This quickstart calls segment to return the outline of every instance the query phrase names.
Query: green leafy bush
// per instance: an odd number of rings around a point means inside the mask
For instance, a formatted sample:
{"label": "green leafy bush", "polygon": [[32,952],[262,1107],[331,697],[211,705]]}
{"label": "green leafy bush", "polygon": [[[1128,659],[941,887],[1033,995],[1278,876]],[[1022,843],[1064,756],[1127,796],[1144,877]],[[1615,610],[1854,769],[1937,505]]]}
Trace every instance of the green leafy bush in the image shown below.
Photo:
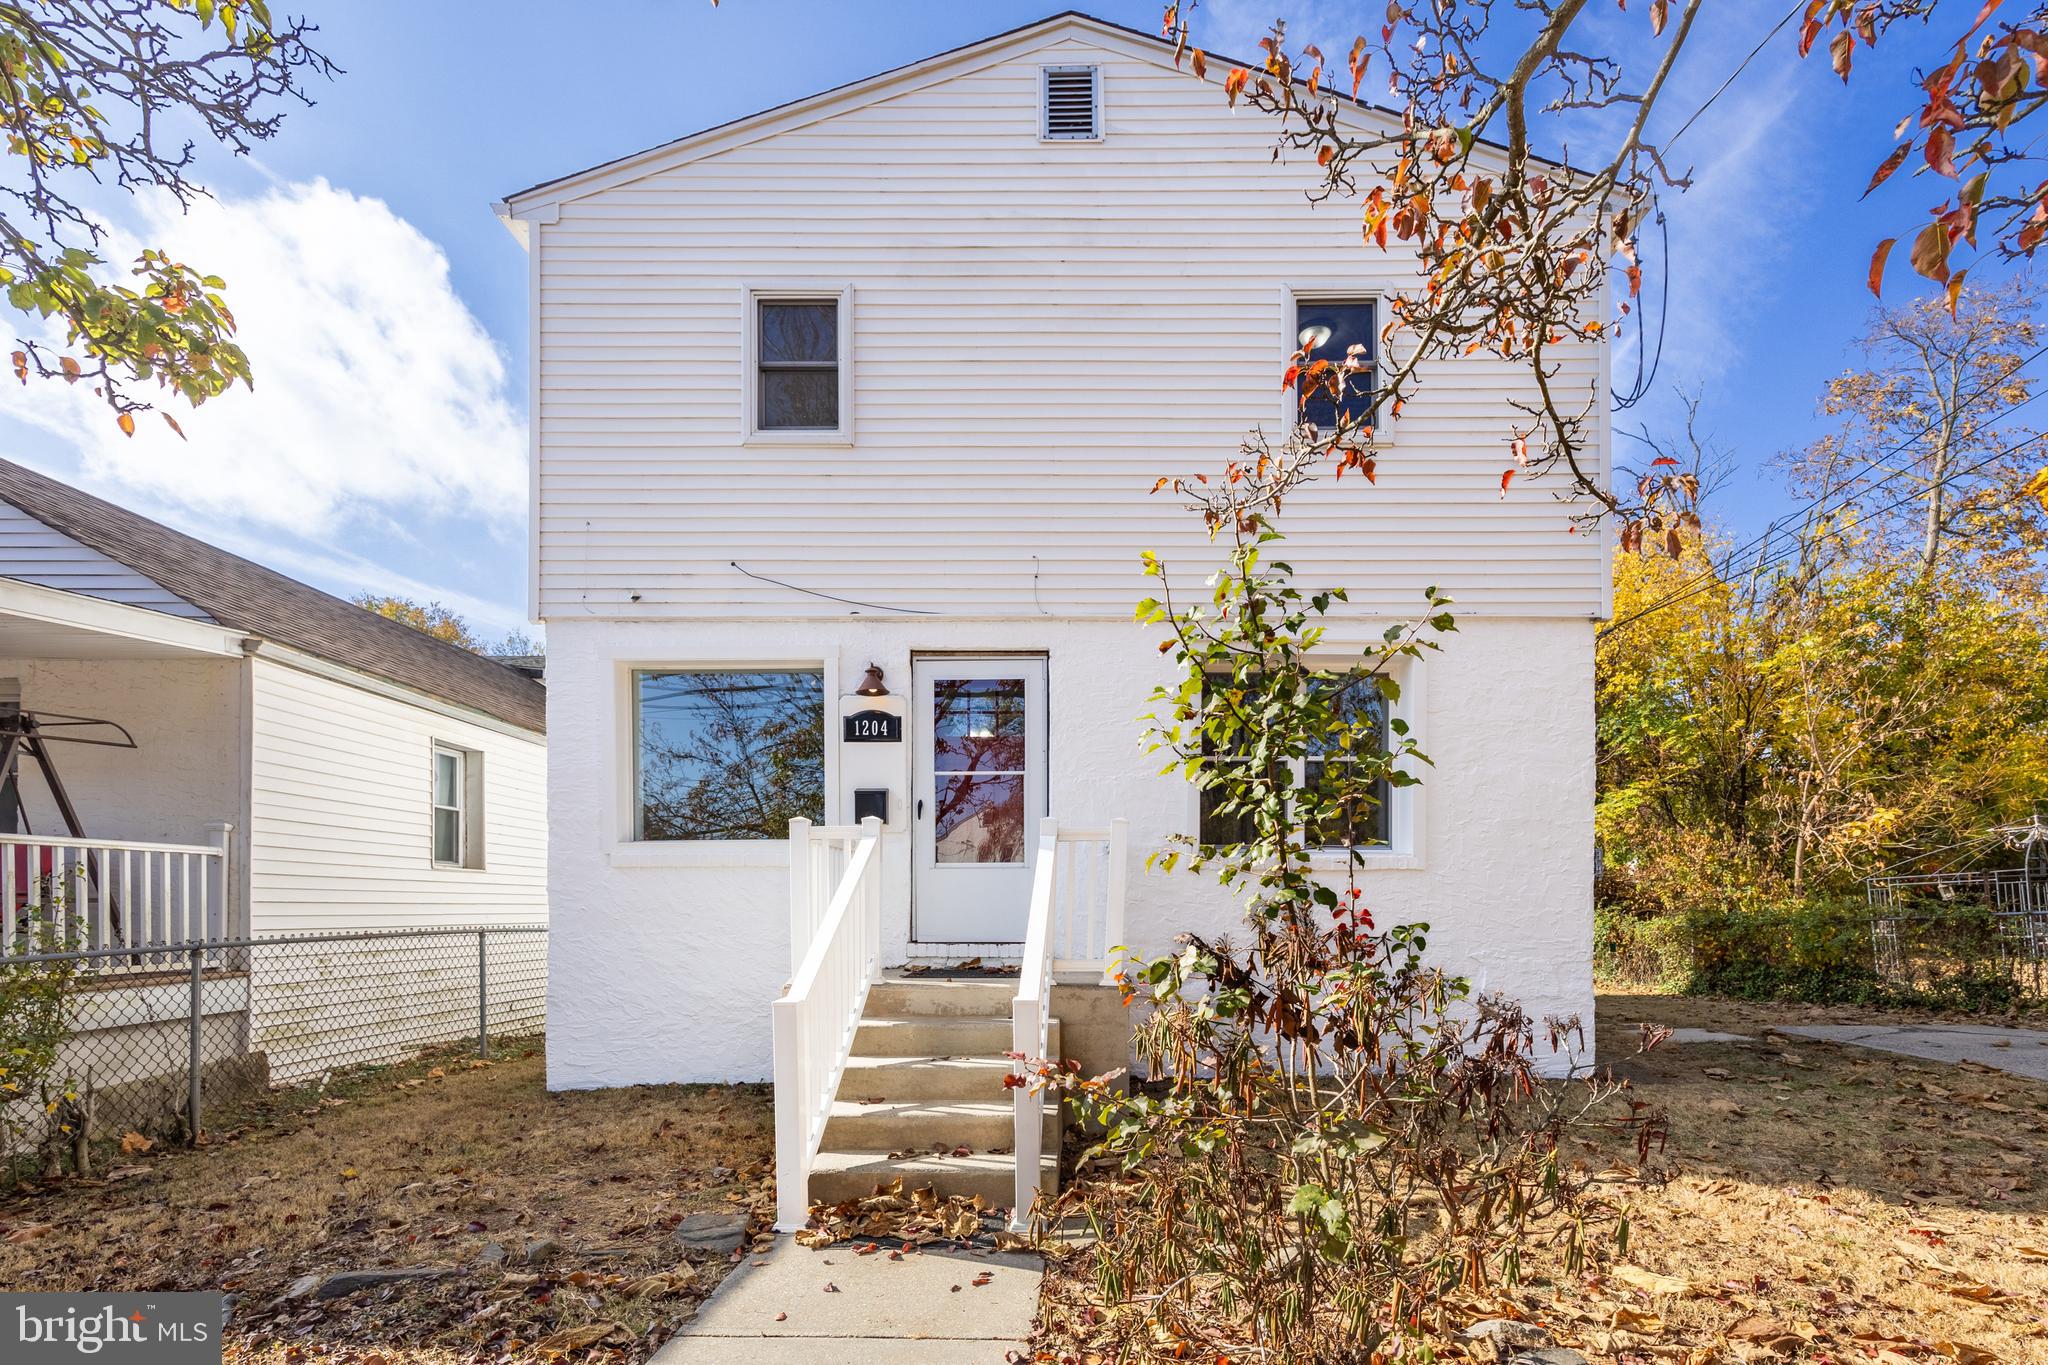
{"label": "green leafy bush", "polygon": [[61,1070],[61,1049],[69,1033],[67,996],[79,968],[75,961],[44,962],[19,960],[23,955],[66,951],[71,945],[48,913],[32,914],[18,929],[16,955],[0,954],[0,1170],[16,1166],[36,1151],[47,1151],[70,1138],[69,1110],[80,1099],[71,1078]]}
{"label": "green leafy bush", "polygon": [[[1343,593],[1297,590],[1267,517],[1300,469],[1285,453],[1231,469],[1204,507],[1213,533],[1231,538],[1230,556],[1193,605],[1176,605],[1169,591],[1138,606],[1139,620],[1160,630],[1179,677],[1154,692],[1148,746],[1204,792],[1204,829],[1154,857],[1155,868],[1205,871],[1240,894],[1244,927],[1232,938],[1184,935],[1176,952],[1120,966],[1127,994],[1148,1004],[1134,1046],[1152,1081],[1125,1093],[1039,1061],[1037,1071],[1103,1133],[1089,1169],[1056,1201],[1049,1218],[1076,1217],[1092,1226],[1095,1281],[1111,1312],[1118,1359],[1282,1360],[1307,1364],[1425,1358],[1450,1295],[1517,1280],[1539,1229],[1574,1273],[1610,1233],[1626,1242],[1626,1217],[1607,1187],[1618,1177],[1579,1161],[1577,1143],[1589,1126],[1633,1128],[1645,1145],[1660,1131],[1656,1116],[1623,1103],[1612,1083],[1546,1084],[1537,1058],[1585,1046],[1576,1020],[1533,1020],[1512,1000],[1480,993],[1426,961],[1426,925],[1377,926],[1356,872],[1374,806],[1427,762],[1397,718],[1383,724],[1375,701],[1397,695],[1389,664],[1418,655],[1454,626],[1446,600],[1431,590],[1423,617],[1364,650],[1335,648],[1324,625]],[[1312,848],[1342,841],[1349,872],[1316,865]],[[1165,583],[1165,567],[1148,555],[1146,571]]]}
{"label": "green leafy bush", "polygon": [[1863,900],[1817,899],[1748,912],[1697,911],[1647,915],[1610,902],[1596,909],[1595,974],[1606,983],[1672,993],[1825,1004],[1913,1005],[1972,1010],[2009,1010],[2039,998],[2044,966],[2016,953],[1996,916],[1984,908],[1950,907],[1938,912],[1879,916]]}

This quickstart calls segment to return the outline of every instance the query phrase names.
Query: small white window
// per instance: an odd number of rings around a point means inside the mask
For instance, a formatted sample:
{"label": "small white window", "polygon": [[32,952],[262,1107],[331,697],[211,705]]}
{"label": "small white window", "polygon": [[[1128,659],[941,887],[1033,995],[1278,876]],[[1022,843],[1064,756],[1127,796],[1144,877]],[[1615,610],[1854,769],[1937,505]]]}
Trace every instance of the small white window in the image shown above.
{"label": "small white window", "polygon": [[851,414],[849,289],[749,289],[744,297],[746,352],[744,433],[746,440],[767,444],[849,444],[852,432]]}
{"label": "small white window", "polygon": [[1096,66],[1042,67],[1042,139],[1047,140],[1095,140],[1101,138],[1100,71]]}
{"label": "small white window", "polygon": [[482,755],[474,751],[437,743],[433,749],[432,796],[432,859],[436,866],[476,868],[482,867],[481,808]]}

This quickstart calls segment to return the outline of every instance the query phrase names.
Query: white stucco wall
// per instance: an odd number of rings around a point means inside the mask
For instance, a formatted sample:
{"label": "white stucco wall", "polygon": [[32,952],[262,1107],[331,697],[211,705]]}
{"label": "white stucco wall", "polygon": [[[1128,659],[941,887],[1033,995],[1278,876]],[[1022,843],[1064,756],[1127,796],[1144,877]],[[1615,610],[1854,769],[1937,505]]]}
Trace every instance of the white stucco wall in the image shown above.
{"label": "white stucco wall", "polygon": [[[1129,938],[1140,949],[1165,949],[1182,930],[1224,931],[1237,921],[1235,904],[1205,876],[1144,872],[1144,855],[1195,820],[1194,792],[1138,751],[1138,716],[1165,667],[1148,633],[1126,622],[860,619],[759,623],[550,621],[549,876],[551,910],[548,1068],[552,1088],[766,1078],[771,1072],[769,1005],[787,975],[788,860],[782,843],[648,846],[627,843],[626,680],[631,668],[736,663],[823,664],[828,698],[851,689],[867,661],[881,662],[893,691],[908,690],[912,652],[1047,652],[1050,814],[1085,825],[1124,815],[1132,824]],[[1410,793],[1419,833],[1412,855],[1365,874],[1366,897],[1382,923],[1428,921],[1432,955],[1484,988],[1514,994],[1536,1015],[1581,1014],[1592,1039],[1593,623],[1583,619],[1468,619],[1428,663],[1405,698],[1435,766]],[[902,962],[907,946],[908,836],[886,839],[885,960]],[[850,820],[850,795],[830,791],[827,821]],[[902,754],[904,791],[920,734],[915,715]]]}

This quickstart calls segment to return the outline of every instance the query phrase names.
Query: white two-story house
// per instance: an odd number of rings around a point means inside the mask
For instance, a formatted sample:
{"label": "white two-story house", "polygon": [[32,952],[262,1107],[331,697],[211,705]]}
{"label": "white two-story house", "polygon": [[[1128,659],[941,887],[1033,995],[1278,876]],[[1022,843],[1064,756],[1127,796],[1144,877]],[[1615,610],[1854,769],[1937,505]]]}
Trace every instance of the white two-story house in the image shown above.
{"label": "white two-story house", "polygon": [[[1222,468],[1250,427],[1284,435],[1296,400],[1277,383],[1300,328],[1331,326],[1331,353],[1378,341],[1386,293],[1413,284],[1413,257],[1363,243],[1355,204],[1310,202],[1315,167],[1272,157],[1273,124],[1224,102],[1220,60],[1198,81],[1156,37],[1066,14],[521,191],[498,207],[530,261],[534,352],[532,607],[549,640],[550,1084],[563,1087],[775,1077],[795,1109],[782,1138],[819,1171],[834,1153],[885,1153],[933,1132],[888,1124],[949,1103],[966,1147],[984,1102],[1009,1110],[997,1054],[1045,1020],[1043,976],[1080,981],[1118,944],[1157,952],[1185,931],[1227,932],[1239,908],[1203,877],[1145,872],[1145,855],[1202,823],[1199,793],[1139,749],[1148,692],[1170,669],[1132,605],[1155,590],[1138,557],[1154,550],[1183,587],[1198,585],[1218,551],[1158,478]],[[1590,1016],[1594,631],[1610,600],[1603,537],[1571,533],[1572,504],[1541,479],[1500,486],[1522,369],[1480,357],[1438,366],[1385,437],[1376,479],[1321,480],[1283,515],[1300,581],[1350,590],[1339,634],[1360,645],[1418,612],[1432,583],[1456,598],[1459,628],[1442,653],[1406,669],[1398,708],[1435,764],[1380,815],[1364,883],[1380,922],[1427,920],[1441,961],[1545,1014]],[[1022,964],[1020,976],[919,994],[892,969],[973,959]],[[940,1056],[986,1064],[953,1093],[926,1079],[894,1099],[882,1060]],[[1587,348],[1561,374],[1606,409],[1603,356]],[[906,1020],[950,1013],[952,1030],[913,1031]],[[1052,922],[1026,949],[1041,904]]]}

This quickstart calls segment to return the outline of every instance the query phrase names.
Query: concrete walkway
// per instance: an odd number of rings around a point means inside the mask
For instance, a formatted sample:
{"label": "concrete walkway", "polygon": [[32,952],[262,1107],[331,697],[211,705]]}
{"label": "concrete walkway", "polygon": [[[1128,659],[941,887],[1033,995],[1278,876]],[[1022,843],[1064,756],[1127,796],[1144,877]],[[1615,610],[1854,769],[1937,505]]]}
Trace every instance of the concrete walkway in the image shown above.
{"label": "concrete walkway", "polygon": [[724,1281],[693,1319],[653,1357],[652,1365],[756,1365],[1003,1365],[1025,1358],[1043,1269],[1037,1255],[944,1249],[906,1250],[893,1262],[887,1249],[861,1257],[849,1245],[811,1252],[782,1235],[767,1254],[752,1257]]}
{"label": "concrete walkway", "polygon": [[[1925,1024],[1903,1025],[1852,1024],[1848,1025],[1771,1025],[1768,1032],[1891,1052],[1937,1062],[1956,1063],[1966,1061],[2034,1079],[2048,1080],[2048,1031],[1975,1024]],[[1677,1044],[1755,1041],[1752,1036],[1692,1028],[1673,1029],[1670,1041]]]}
{"label": "concrete walkway", "polygon": [[1905,1026],[1867,1025],[1775,1025],[1773,1032],[1886,1051],[1946,1063],[1968,1061],[2034,1079],[2048,1080],[2048,1032],[1997,1026],[1966,1024],[1925,1024]]}

